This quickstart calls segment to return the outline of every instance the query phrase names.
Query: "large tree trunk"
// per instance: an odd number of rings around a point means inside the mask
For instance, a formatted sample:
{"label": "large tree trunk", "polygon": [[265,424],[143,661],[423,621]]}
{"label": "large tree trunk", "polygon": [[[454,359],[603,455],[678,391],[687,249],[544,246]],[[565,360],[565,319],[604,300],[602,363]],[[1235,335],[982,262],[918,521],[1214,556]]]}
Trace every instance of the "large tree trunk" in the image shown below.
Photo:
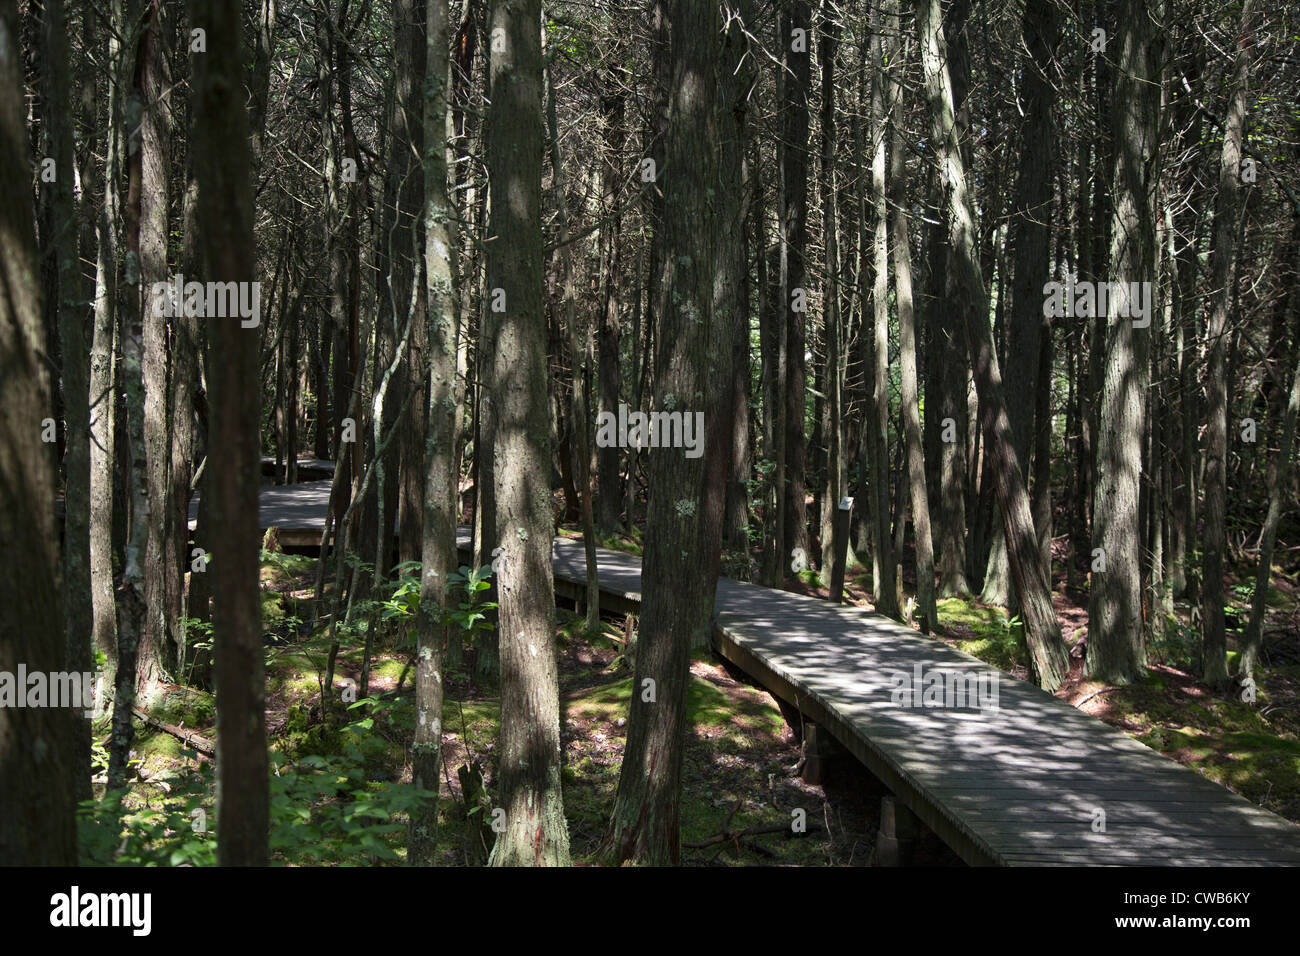
{"label": "large tree trunk", "polygon": [[[126,245],[120,301],[121,321],[122,387],[126,416],[125,434],[130,458],[123,462],[122,474],[129,506],[118,597],[118,635],[116,685],[107,777],[108,790],[125,787],[129,752],[134,733],[132,714],[137,688],[137,661],[147,609],[144,562],[151,508],[159,506],[149,496],[145,439],[145,387],[143,379],[143,327],[140,260],[142,159],[141,126],[144,109],[139,83],[137,58],[122,48],[116,74],[122,82],[133,76],[122,117],[125,126],[119,133],[126,147],[127,196],[123,209]],[[139,10],[130,2],[114,7],[114,27],[120,35],[127,35],[127,23],[132,23]]]}
{"label": "large tree trunk", "polygon": [[[1027,0],[1023,17],[1023,38],[1031,60],[1024,65],[1024,117],[1016,198],[1011,221],[1014,265],[1009,330],[1008,360],[1015,373],[1008,381],[1007,403],[1015,452],[1019,461],[1029,463],[1035,429],[1034,414],[1039,384],[1040,344],[1043,322],[1043,289],[1049,274],[1050,213],[1052,200],[1052,170],[1055,153],[1052,129],[1053,85],[1050,76],[1057,38],[1056,14],[1051,0]],[[1017,597],[1007,591],[1006,544],[1003,534],[995,534],[981,599],[989,603],[1008,605]]]}
{"label": "large tree trunk", "polygon": [[1226,332],[1234,285],[1242,148],[1247,107],[1247,91],[1253,31],[1254,0],[1244,0],[1230,102],[1224,124],[1214,216],[1214,233],[1210,256],[1211,304],[1207,333],[1208,351],[1206,370],[1207,411],[1204,526],[1201,605],[1202,623],[1202,677],[1209,686],[1220,690],[1228,684],[1224,608],[1224,552],[1226,548],[1225,511],[1229,383],[1226,366]]}
{"label": "large tree trunk", "polygon": [[549,492],[550,447],[546,394],[546,322],[543,304],[541,196],[542,122],[542,68],[539,0],[492,0],[489,11],[491,106],[485,127],[491,189],[486,263],[488,288],[504,295],[504,311],[488,313],[490,351],[486,401],[492,402],[496,537],[503,550],[498,566],[502,692],[497,799],[505,812],[505,829],[498,836],[490,858],[491,865],[569,865],[569,843],[561,793],[561,765],[552,555],[554,524]]}
{"label": "large tree trunk", "polygon": [[[15,674],[20,666],[48,673],[64,671],[67,660],[54,514],[55,482],[47,449],[41,440],[43,420],[51,414],[52,395],[49,374],[39,356],[46,350],[32,212],[16,2],[0,1],[0,364],[5,370],[0,382],[0,541],[0,608],[0,670]],[[66,707],[0,707],[0,865],[75,865],[76,859],[73,710]]]}
{"label": "large tree trunk", "polygon": [[1095,678],[1123,684],[1135,679],[1146,666],[1141,574],[1140,476],[1144,435],[1145,384],[1149,377],[1149,329],[1137,328],[1130,283],[1152,285],[1155,267],[1155,182],[1159,144],[1160,84],[1163,42],[1143,3],[1133,1],[1121,17],[1133,25],[1123,36],[1119,76],[1115,86],[1113,205],[1111,272],[1118,285],[1112,289],[1105,326],[1105,357],[1098,420],[1092,542],[1095,568],[1090,588],[1087,672]]}
{"label": "large tree trunk", "polygon": [[[905,110],[901,96],[897,95],[897,82],[890,80],[889,98],[893,103],[895,133],[891,146],[890,183],[893,254],[900,349],[901,407],[909,484],[909,496],[915,540],[917,585],[917,612],[923,631],[928,633],[937,623],[933,548],[919,405],[915,318],[913,300],[912,266],[906,195],[906,162],[902,139]],[[895,10],[891,20],[898,34],[902,36],[902,19]]]}
{"label": "large tree trunk", "polygon": [[168,560],[172,552],[168,536],[170,442],[168,376],[167,320],[155,307],[154,284],[168,282],[169,195],[170,147],[172,119],[167,58],[172,25],[164,19],[161,0],[148,0],[148,17],[137,55],[137,86],[144,109],[140,137],[141,182],[139,240],[143,319],[144,440],[150,508],[145,565],[147,572],[144,583],[146,615],[141,632],[137,664],[137,696],[147,708],[175,672],[177,620],[168,620],[168,593],[180,590],[168,580],[180,574],[178,562]]}
{"label": "large tree trunk", "polygon": [[[650,449],[650,495],[643,576],[645,594],[624,758],[610,826],[598,855],[605,863],[671,864],[679,859],[679,812],[691,641],[709,632],[721,522],[719,487],[705,489],[707,456],[723,456],[723,475],[730,450],[724,444],[706,442],[705,457],[688,458],[677,448]],[[726,380],[706,379],[708,352],[714,341],[717,207],[705,197],[716,174],[719,147],[717,37],[720,27],[716,4],[676,0],[666,4],[671,32],[671,93],[666,146],[667,152],[664,213],[665,251],[662,274],[654,408],[664,408],[668,396],[698,396],[679,404],[692,414],[703,396],[706,419],[717,409]]]}
{"label": "large tree trunk", "polygon": [[[218,860],[222,866],[267,864],[269,786],[266,742],[264,661],[258,571],[259,422],[260,329],[229,319],[210,320],[206,378],[210,389],[211,447],[221,451],[222,461],[209,483],[215,524],[222,529],[213,546],[214,630],[216,673],[218,754],[217,758]],[[198,184],[197,235],[208,282],[251,282],[257,280],[247,115],[243,90],[243,64],[239,10],[216,0],[190,0],[191,23],[205,24],[208,54],[194,59],[196,177]]]}
{"label": "large tree trunk", "polygon": [[1042,578],[1027,491],[1021,466],[1014,451],[1002,390],[1001,376],[987,323],[987,301],[975,247],[974,228],[964,163],[955,133],[952,93],[941,34],[938,0],[914,0],[931,122],[933,145],[947,199],[946,217],[956,273],[977,320],[967,314],[966,336],[980,398],[982,427],[989,449],[992,474],[1008,547],[1009,562],[1021,602],[1032,672],[1042,688],[1055,691],[1068,672],[1067,652],[1055,614],[1047,582]]}
{"label": "large tree trunk", "polygon": [[[79,273],[78,238],[87,239],[86,216],[78,216],[74,196],[73,106],[69,92],[68,36],[62,0],[46,0],[43,22],[43,47],[46,155],[55,159],[55,177],[51,207],[54,228],[52,240],[57,267],[57,303],[62,375],[62,393],[66,427],[64,467],[65,513],[62,567],[68,667],[72,670],[86,673],[95,671],[91,635],[93,618],[89,551],[90,515],[89,363],[85,338],[86,318],[86,285]],[[90,798],[90,726],[79,713],[75,718],[75,794],[78,800]],[[82,205],[88,211],[88,199]]]}
{"label": "large tree trunk", "polygon": [[424,141],[430,146],[423,158],[425,209],[422,223],[427,309],[428,403],[427,407],[421,555],[422,567],[416,665],[416,726],[412,749],[413,785],[436,794],[411,813],[409,860],[416,865],[429,865],[436,861],[438,802],[436,795],[440,787],[444,651],[448,638],[459,641],[459,634],[449,631],[444,622],[449,574],[456,569],[455,533],[457,488],[454,468],[457,343],[456,303],[453,282],[457,238],[453,224],[455,205],[449,195],[446,151],[449,73],[447,0],[427,0],[425,38],[428,71],[423,88]]}

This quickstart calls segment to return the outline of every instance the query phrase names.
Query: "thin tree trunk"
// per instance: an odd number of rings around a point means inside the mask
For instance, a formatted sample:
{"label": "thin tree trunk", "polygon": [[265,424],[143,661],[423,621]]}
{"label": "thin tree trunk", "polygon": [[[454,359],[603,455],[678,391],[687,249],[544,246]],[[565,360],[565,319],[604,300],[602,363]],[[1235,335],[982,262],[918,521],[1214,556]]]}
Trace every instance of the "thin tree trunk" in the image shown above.
{"label": "thin tree trunk", "polygon": [[[1245,635],[1238,673],[1244,679],[1252,676],[1260,655],[1263,641],[1263,629],[1267,608],[1267,599],[1272,573],[1272,562],[1279,524],[1284,507],[1283,500],[1290,485],[1291,463],[1300,406],[1300,348],[1295,348],[1296,356],[1289,399],[1283,417],[1278,454],[1269,464],[1267,479],[1269,505],[1262,532],[1250,618]],[[1288,297],[1292,304],[1291,311],[1300,315],[1300,294],[1293,285]]]}
{"label": "thin tree trunk", "polygon": [[171,26],[164,18],[161,0],[148,0],[147,21],[138,52],[136,85],[144,110],[140,130],[141,179],[139,241],[143,317],[142,370],[144,386],[144,439],[150,509],[145,564],[144,592],[146,608],[137,661],[137,694],[146,710],[175,672],[175,622],[167,619],[167,594],[179,588],[166,580],[180,573],[178,564],[168,560],[171,550],[168,534],[169,471],[171,438],[168,384],[167,320],[155,306],[155,284],[169,281],[168,267],[170,142],[172,122],[169,96],[170,77],[167,62]]}
{"label": "thin tree trunk", "polygon": [[571,459],[580,508],[586,567],[586,631],[591,634],[598,633],[600,625],[600,593],[597,562],[596,528],[593,512],[593,495],[586,390],[585,384],[590,368],[590,334],[585,324],[580,330],[576,300],[577,284],[569,235],[565,176],[559,141],[554,82],[549,57],[545,64],[547,92],[547,116],[553,185],[558,216],[559,269],[564,320],[569,335],[572,386],[570,411]]}
{"label": "thin tree trunk", "polygon": [[[117,395],[115,334],[118,318],[118,293],[117,284],[118,242],[116,223],[120,221],[120,146],[122,97],[116,84],[109,84],[104,138],[105,170],[102,182],[103,202],[95,216],[96,257],[94,315],[90,351],[89,397],[90,401],[90,572],[94,613],[93,636],[95,652],[104,655],[105,663],[96,682],[96,700],[105,700],[115,685],[116,659],[116,609],[113,574],[114,536],[114,487]],[[121,57],[117,43],[110,38],[106,52],[111,69],[116,70]],[[92,115],[87,124],[88,130],[101,119]],[[83,179],[83,190],[91,191],[90,180]],[[92,157],[87,166],[97,169]]]}
{"label": "thin tree trunk", "polygon": [[783,405],[782,473],[779,477],[784,543],[783,564],[796,552],[807,555],[808,545],[805,461],[806,322],[808,295],[806,266],[808,239],[808,201],[810,54],[810,4],[805,0],[783,0],[784,13],[779,38],[786,59],[783,99],[781,222],[782,258],[781,281],[784,334],[781,366],[783,374],[781,398]]}
{"label": "thin tree trunk", "polygon": [[841,349],[842,336],[839,303],[839,248],[837,192],[835,177],[835,62],[839,30],[829,3],[823,0],[821,15],[823,23],[819,56],[822,67],[822,131],[821,190],[824,226],[825,266],[827,277],[823,311],[826,360],[822,376],[826,398],[824,427],[826,446],[825,488],[821,510],[821,566],[823,583],[829,587],[831,599],[837,602],[842,595],[846,542],[842,540],[846,530],[843,522],[837,520],[838,507],[846,486],[847,472],[844,455],[844,428],[841,391],[842,372]]}
{"label": "thin tree trunk", "polygon": [[[602,76],[609,76],[610,88],[601,93],[601,109],[604,133],[601,160],[602,215],[614,217],[602,229],[603,306],[599,325],[597,374],[600,412],[618,413],[620,379],[619,354],[623,235],[621,213],[617,210],[619,185],[622,177],[621,151],[625,138],[625,95],[619,87],[627,81],[626,69],[611,65]],[[597,524],[603,534],[614,534],[620,529],[623,498],[619,472],[620,450],[611,444],[598,450],[597,478],[599,486]]]}
{"label": "thin tree trunk", "polygon": [[895,47],[876,32],[872,37],[873,65],[871,102],[872,152],[872,204],[874,208],[874,278],[872,294],[873,334],[870,340],[871,358],[870,402],[867,420],[872,523],[873,537],[873,591],[876,611],[889,617],[900,619],[902,614],[898,599],[899,571],[891,534],[890,479],[888,426],[890,417],[888,341],[889,335],[888,293],[889,274],[888,229],[889,225],[886,197],[886,173],[888,109],[886,101],[887,62],[892,62]]}
{"label": "thin tree trunk", "polygon": [[123,462],[123,474],[129,500],[129,516],[118,595],[118,635],[116,685],[107,777],[109,791],[125,787],[129,754],[134,732],[132,716],[137,686],[137,663],[146,612],[144,555],[147,542],[151,507],[157,506],[150,500],[144,435],[145,391],[142,366],[143,332],[140,255],[141,211],[141,119],[145,110],[139,85],[138,67],[133,57],[127,58],[132,34],[126,24],[135,24],[138,11],[130,2],[127,9],[115,7],[114,26],[124,39],[119,79],[136,76],[128,92],[123,118],[125,125],[120,135],[126,145],[128,190],[124,210],[126,244],[121,320],[122,388],[124,397],[129,458]]}
{"label": "thin tree trunk", "polygon": [[[420,392],[401,424],[398,451],[397,495],[398,557],[400,561],[419,560],[423,509],[423,492],[427,477],[423,459],[426,440],[424,391],[426,352],[426,289],[412,282],[414,257],[419,255],[419,221],[425,200],[422,169],[426,139],[422,116],[423,82],[427,82],[425,25],[427,0],[402,0],[394,4],[394,43],[397,59],[395,102],[391,152],[403,156],[399,166],[404,177],[398,191],[397,227],[391,235],[395,303],[411,313],[414,322],[406,360],[399,369],[393,397],[400,402],[412,387]],[[445,137],[445,130],[438,128],[439,141]]]}
{"label": "thin tree trunk", "polygon": [[1226,365],[1226,334],[1234,284],[1242,147],[1246,114],[1254,13],[1254,0],[1244,0],[1232,84],[1232,93],[1224,125],[1214,217],[1214,233],[1210,256],[1211,304],[1207,334],[1208,352],[1206,368],[1207,408],[1205,498],[1201,605],[1202,627],[1202,679],[1214,689],[1223,689],[1228,683],[1224,605],[1224,553],[1226,549],[1225,509],[1229,387]]}

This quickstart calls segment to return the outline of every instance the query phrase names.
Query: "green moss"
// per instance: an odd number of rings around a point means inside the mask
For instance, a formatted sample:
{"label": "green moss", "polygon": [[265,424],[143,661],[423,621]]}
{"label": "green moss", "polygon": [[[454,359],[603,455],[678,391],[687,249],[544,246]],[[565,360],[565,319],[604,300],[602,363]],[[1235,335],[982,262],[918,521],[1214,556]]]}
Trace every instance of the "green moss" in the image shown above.
{"label": "green moss", "polygon": [[283,596],[276,592],[268,589],[262,589],[260,595],[263,626],[268,629],[272,628],[286,616],[282,601]]}
{"label": "green moss", "polygon": [[215,721],[216,707],[214,695],[196,689],[178,687],[169,691],[151,711],[151,716],[163,722],[187,728],[206,726]]}
{"label": "green moss", "polygon": [[[1022,662],[1021,628],[1018,623],[1013,625],[1004,608],[984,606],[963,599],[954,597],[937,601],[940,626],[948,630],[960,649],[994,666],[1008,670]],[[953,628],[961,629],[954,633]]]}
{"label": "green moss", "polygon": [[[405,667],[405,661],[397,658],[384,658],[380,659],[372,659],[371,668],[372,676],[379,677],[396,681],[400,678]],[[408,671],[407,678],[411,676]]]}
{"label": "green moss", "polygon": [[1300,798],[1300,741],[1285,739],[1263,733],[1244,731],[1217,734],[1186,725],[1177,728],[1157,727],[1137,738],[1148,746],[1172,756],[1180,756],[1207,777],[1240,793],[1257,802],[1269,800],[1286,801]]}
{"label": "green moss", "polygon": [[150,762],[149,758],[160,757],[180,759],[183,745],[177,738],[165,732],[158,731],[151,733],[141,734],[136,740],[134,748],[142,762]]}

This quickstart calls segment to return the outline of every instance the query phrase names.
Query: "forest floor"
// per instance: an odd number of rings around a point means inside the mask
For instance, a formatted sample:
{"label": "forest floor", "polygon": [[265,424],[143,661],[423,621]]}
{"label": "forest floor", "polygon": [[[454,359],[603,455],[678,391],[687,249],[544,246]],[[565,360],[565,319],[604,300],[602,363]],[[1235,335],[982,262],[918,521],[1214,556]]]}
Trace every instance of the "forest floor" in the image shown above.
{"label": "forest floor", "polygon": [[[410,632],[400,620],[377,628],[368,703],[337,709],[324,721],[319,702],[328,649],[324,628],[306,629],[316,571],[315,559],[263,553],[264,620],[268,635],[267,720],[273,762],[272,849],[276,861],[291,864],[399,863],[405,856],[406,814],[413,800],[408,754],[414,727]],[[772,696],[702,648],[692,658],[681,814],[683,865],[868,865],[872,856],[882,790],[852,758],[835,761],[822,787],[802,781],[800,735],[787,724]],[[1176,609],[1144,680],[1129,686],[1107,686],[1082,676],[1087,623],[1086,595],[1068,595],[1063,580],[1053,595],[1072,654],[1072,674],[1056,695],[1275,813],[1300,823],[1300,586],[1280,576],[1270,596],[1264,673],[1252,705],[1233,692],[1215,695],[1195,679],[1194,640],[1186,608]],[[137,723],[136,770],[123,821],[97,818],[86,841],[89,862],[209,862],[213,840],[192,822],[213,812],[210,748],[215,732],[215,705],[209,692],[175,685],[150,716],[171,729]],[[583,634],[581,621],[561,607],[557,615],[565,808],[574,863],[590,862],[599,846],[617,788],[633,678],[622,651],[623,628],[607,622],[599,635]],[[444,864],[480,864],[491,841],[491,806],[474,798],[476,766],[492,790],[500,702],[492,682],[473,679],[474,649],[467,643],[465,663],[447,677],[439,851]],[[1023,679],[1028,676],[1017,626],[1005,610],[965,597],[939,601],[939,626],[933,636]],[[341,632],[335,695],[346,681],[360,681],[365,624]],[[957,865],[960,860],[930,834],[917,843],[916,865]],[[870,571],[856,566],[846,577],[846,601],[870,608]],[[805,573],[787,589],[825,597],[813,574]],[[601,543],[639,554],[639,541],[625,537]],[[197,735],[199,742],[180,740],[176,731]],[[801,817],[806,829],[797,834],[791,822]]]}
{"label": "forest floor", "polygon": [[[263,564],[264,618],[268,632],[267,717],[270,748],[279,770],[273,781],[272,846],[276,860],[290,865],[398,862],[405,857],[405,798],[395,793],[412,780],[408,756],[414,728],[411,658],[394,628],[379,635],[371,666],[370,705],[321,720],[320,691],[328,649],[323,634],[304,634],[315,575],[315,560],[274,554]],[[681,815],[682,865],[868,865],[878,829],[881,789],[851,758],[833,761],[820,787],[802,781],[800,735],[786,723],[773,697],[702,648],[693,655],[688,701],[690,726],[684,757]],[[557,615],[564,801],[574,863],[589,863],[600,844],[617,789],[633,681],[617,627],[607,624],[602,635],[583,634],[583,621],[561,607]],[[150,715],[173,730],[137,723],[135,780],[127,804],[131,848],[115,850],[106,832],[91,841],[97,862],[164,862],[172,855],[184,862],[207,862],[210,840],[185,833],[183,824],[200,808],[212,813],[211,760],[179,738],[176,729],[196,734],[202,748],[215,737],[215,709],[210,692],[175,686]],[[439,852],[444,865],[482,863],[489,843],[490,807],[464,795],[478,767],[492,790],[500,701],[492,684],[473,680],[473,648],[467,645],[464,667],[447,675]],[[346,681],[360,681],[364,634],[343,635],[335,683],[336,697]],[[958,865],[961,860],[928,833],[915,846],[914,865]]]}

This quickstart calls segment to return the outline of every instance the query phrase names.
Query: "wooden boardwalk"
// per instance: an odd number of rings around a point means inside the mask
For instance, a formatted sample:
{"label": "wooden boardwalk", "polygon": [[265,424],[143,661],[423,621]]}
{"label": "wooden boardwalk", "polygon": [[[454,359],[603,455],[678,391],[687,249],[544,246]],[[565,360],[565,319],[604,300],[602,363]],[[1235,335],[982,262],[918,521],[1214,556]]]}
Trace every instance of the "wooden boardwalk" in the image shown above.
{"label": "wooden boardwalk", "polygon": [[[1191,866],[1300,865],[1300,829],[1035,687],[872,612],[722,578],[719,582],[713,640],[718,653],[830,734],[873,773],[912,812],[968,863],[979,865],[1158,865]],[[900,706],[899,685],[919,674],[972,680],[985,691],[984,707]],[[641,568],[637,557],[600,548],[597,558],[603,601],[613,610],[633,610],[641,601]],[[314,530],[319,537],[327,496],[300,485],[263,491],[262,521],[287,525],[301,521],[305,509],[318,508]],[[579,600],[585,589],[585,559],[581,542],[558,537],[553,548],[557,593]],[[467,550],[470,533],[461,528],[458,544]]]}

